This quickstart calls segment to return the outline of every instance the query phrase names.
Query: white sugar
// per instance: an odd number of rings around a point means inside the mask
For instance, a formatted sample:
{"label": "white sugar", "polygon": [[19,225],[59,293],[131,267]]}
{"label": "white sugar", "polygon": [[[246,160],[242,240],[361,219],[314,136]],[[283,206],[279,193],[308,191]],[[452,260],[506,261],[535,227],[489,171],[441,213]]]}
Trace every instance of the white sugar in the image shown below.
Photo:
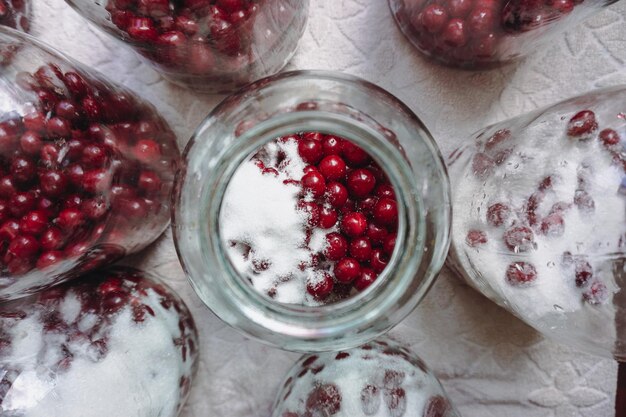
{"label": "white sugar", "polygon": [[[3,401],[1,410],[9,415],[13,413],[25,417],[84,417],[87,409],[90,417],[130,416],[137,417],[175,417],[180,397],[179,383],[181,376],[190,374],[191,361],[183,362],[180,352],[173,340],[181,336],[178,324],[179,316],[172,310],[166,310],[160,305],[157,294],[148,289],[149,306],[154,310],[158,319],[148,318],[143,323],[134,323],[130,307],[126,307],[116,316],[108,329],[107,352],[105,356],[97,359],[93,346],[84,338],[69,339],[63,334],[43,333],[41,324],[37,317],[31,316],[21,321],[10,330],[12,338],[11,353],[1,361],[22,371]],[[63,343],[73,355],[68,371],[50,372],[64,356],[61,347]],[[73,309],[72,294],[61,305],[61,311],[69,316]]]}
{"label": "white sugar", "polygon": [[[300,180],[307,165],[298,154],[296,140],[283,142],[270,142],[253,159],[246,161],[238,168],[229,184],[222,204],[220,216],[220,234],[233,265],[238,272],[249,278],[255,289],[265,294],[271,291],[275,300],[279,302],[298,304],[318,304],[306,293],[306,280],[311,274],[310,268],[302,266],[310,262],[312,255],[322,250],[325,244],[325,235],[332,230],[313,229],[310,241],[307,246],[306,225],[309,214],[297,208],[301,186],[286,181]],[[274,168],[273,172],[263,171],[257,164],[260,160],[265,168]]]}

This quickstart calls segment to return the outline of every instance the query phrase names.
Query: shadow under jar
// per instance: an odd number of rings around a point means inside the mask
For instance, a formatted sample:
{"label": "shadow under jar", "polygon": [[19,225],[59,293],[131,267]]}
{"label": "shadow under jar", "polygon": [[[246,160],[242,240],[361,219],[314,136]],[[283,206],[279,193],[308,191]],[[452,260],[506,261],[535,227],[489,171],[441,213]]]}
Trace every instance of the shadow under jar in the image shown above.
{"label": "shadow under jar", "polygon": [[617,0],[389,0],[390,7],[397,24],[408,39],[420,52],[437,61],[446,65],[468,69],[487,69],[505,64],[530,54],[555,37]]}
{"label": "shadow under jar", "polygon": [[[247,335],[276,346],[295,351],[318,351],[357,346],[387,331],[405,317],[419,303],[439,271],[448,248],[450,211],[448,181],[437,147],[417,117],[408,108],[384,90],[359,79],[333,72],[293,72],[259,81],[223,101],[199,127],[186,149],[184,166],[177,178],[173,226],[178,255],[190,280],[201,299],[221,319]],[[361,257],[363,246],[353,250],[354,241],[368,235],[372,226],[386,234],[395,229],[396,235],[388,246],[371,238],[371,258]],[[361,261],[351,264],[356,268],[376,270],[368,285],[358,286],[358,278],[337,270],[346,253]],[[373,188],[354,190],[354,183],[371,178],[377,166],[382,172],[374,175],[386,191],[372,196]],[[393,209],[392,221],[381,227],[375,209],[367,211],[367,200]],[[341,202],[348,211],[329,205],[330,193],[340,189],[344,179],[351,203]],[[324,226],[314,216],[316,204],[320,213],[337,208],[338,218]],[[345,171],[335,176],[324,161],[338,157],[346,162]],[[279,270],[272,288],[258,283],[267,271]],[[296,263],[293,257],[318,245],[311,255],[311,262]],[[240,224],[228,220],[230,215],[252,205],[250,213],[238,216]],[[267,167],[267,150],[274,146],[278,161]],[[314,156],[309,152],[323,142],[325,154]],[[254,261],[255,254],[269,252],[273,259]],[[230,240],[232,231],[239,227],[241,240]],[[293,186],[289,199],[284,200],[284,185]],[[321,283],[334,286],[335,292],[329,295]],[[261,238],[274,238],[275,250]],[[344,145],[333,153],[336,138]],[[243,178],[250,180],[241,187],[234,186]],[[250,170],[248,176],[239,175],[243,167]],[[353,236],[348,249],[346,235]],[[293,220],[299,211],[302,221]],[[301,240],[293,237],[300,232]]]}
{"label": "shadow under jar", "polygon": [[626,116],[623,112],[626,101],[626,87],[622,86],[593,92],[486,128],[451,155],[449,166],[452,178],[454,213],[450,264],[475,288],[547,336],[592,353],[626,360],[626,127]]}
{"label": "shadow under jar", "polygon": [[18,45],[19,49],[9,64],[1,67],[0,82],[0,300],[23,297],[140,250],[155,240],[169,224],[171,191],[180,156],[173,132],[152,106],[142,101],[129,91],[116,86],[30,37],[12,30],[0,28],[0,45]]}
{"label": "shadow under jar", "polygon": [[210,93],[222,93],[231,91],[259,78],[277,73],[285,66],[294,53],[305,28],[308,15],[309,0],[105,0],[101,2],[93,0],[65,0],[83,16],[105,31],[128,44],[141,55],[159,72],[170,81],[190,89]]}

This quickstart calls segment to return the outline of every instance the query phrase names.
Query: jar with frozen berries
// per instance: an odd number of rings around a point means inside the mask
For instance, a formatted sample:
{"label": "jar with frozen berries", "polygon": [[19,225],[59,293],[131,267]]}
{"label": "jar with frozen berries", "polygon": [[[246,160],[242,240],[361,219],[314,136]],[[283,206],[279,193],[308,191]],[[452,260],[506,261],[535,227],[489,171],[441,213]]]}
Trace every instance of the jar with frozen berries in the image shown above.
{"label": "jar with frozen berries", "polygon": [[173,221],[174,237],[180,259],[195,290],[208,307],[224,321],[255,339],[293,351],[316,351],[355,346],[373,338],[394,326],[421,301],[441,267],[449,245],[450,202],[447,174],[435,142],[417,117],[402,103],[387,92],[363,80],[331,72],[291,72],[258,81],[224,100],[197,129],[185,152],[183,167],[177,178]]}
{"label": "jar with frozen berries", "polygon": [[0,51],[7,45],[20,45],[12,54],[12,58],[1,67],[0,78],[0,301],[31,294],[142,249],[156,239],[168,225],[174,176],[180,161],[180,155],[173,132],[154,108],[130,92],[105,80],[93,72],[70,60],[29,36],[10,29],[0,29]]}
{"label": "jar with frozen berries", "polygon": [[468,69],[486,69],[502,65],[529,54],[558,35],[617,0],[389,0],[391,10],[398,25],[407,38],[420,52],[433,59],[446,65]]}
{"label": "jar with frozen berries", "polygon": [[570,345],[594,353],[626,360],[626,133],[626,86],[597,91],[485,128],[452,154],[449,165],[452,179],[454,212],[450,264],[478,290],[540,331]]}
{"label": "jar with frozen berries", "polygon": [[101,29],[128,44],[143,57],[166,79],[187,88],[208,93],[223,93],[231,91],[259,78],[274,74],[283,68],[295,52],[306,25],[308,14],[309,0],[105,0],[66,0],[74,9]]}

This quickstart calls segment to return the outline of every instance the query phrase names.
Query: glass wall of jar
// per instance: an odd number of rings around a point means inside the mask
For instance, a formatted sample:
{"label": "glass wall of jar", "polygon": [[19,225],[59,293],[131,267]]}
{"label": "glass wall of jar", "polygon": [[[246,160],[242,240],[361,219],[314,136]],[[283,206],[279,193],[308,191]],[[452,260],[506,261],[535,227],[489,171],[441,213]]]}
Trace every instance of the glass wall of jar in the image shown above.
{"label": "glass wall of jar", "polygon": [[88,415],[92,417],[127,416],[132,417],[177,417],[187,397],[198,363],[198,337],[193,318],[184,302],[173,290],[151,275],[131,268],[116,267],[87,274],[85,278],[54,287],[32,296],[0,304],[0,413],[4,416],[36,416],[63,417]]}
{"label": "glass wall of jar", "polygon": [[257,79],[276,73],[284,67],[294,53],[305,28],[308,15],[309,0],[106,0],[102,2],[93,0],[65,0],[83,16],[100,28],[131,46],[168,80],[193,90],[211,93],[222,93],[231,91]]}
{"label": "glass wall of jar", "polygon": [[283,383],[273,407],[272,417],[334,416],[339,417],[391,416],[424,417],[458,417],[441,384],[420,358],[406,347],[388,338],[381,338],[367,344],[346,351],[307,355],[303,356],[290,370]]}
{"label": "glass wall of jar", "polygon": [[0,25],[9,27],[26,32],[30,29],[31,9],[31,0],[0,0]]}
{"label": "glass wall of jar", "polygon": [[[380,88],[356,78],[331,72],[293,72],[259,81],[223,101],[198,128],[185,152],[184,165],[177,179],[173,228],[179,257],[194,288],[206,305],[225,322],[254,338],[292,351],[317,351],[356,346],[387,331],[405,317],[418,304],[440,270],[449,245],[450,204],[447,175],[435,143],[418,118],[402,103]],[[393,212],[394,225],[385,222],[384,213]],[[297,211],[301,208],[306,219],[298,224]],[[338,265],[349,253],[352,258],[342,268]],[[266,183],[259,171],[278,182]],[[269,272],[267,287],[258,283]],[[330,167],[344,167],[337,176]],[[290,192],[281,188],[282,184],[294,186]]]}
{"label": "glass wall of jar", "polygon": [[27,35],[5,28],[0,28],[0,51],[7,51],[0,73],[0,300],[15,298],[35,292],[142,249],[157,238],[168,225],[171,193],[174,177],[180,158],[174,134],[153,107],[126,90],[114,85]]}
{"label": "glass wall of jar", "polygon": [[504,64],[534,52],[537,48],[568,29],[617,0],[389,0],[393,15],[403,33],[418,50],[436,61],[447,65],[469,69],[486,69]]}
{"label": "glass wall of jar", "polygon": [[581,349],[622,360],[626,359],[626,204],[626,87],[616,87],[591,93],[483,129],[451,156],[450,167],[453,191],[453,233],[450,262],[475,288],[546,335]]}

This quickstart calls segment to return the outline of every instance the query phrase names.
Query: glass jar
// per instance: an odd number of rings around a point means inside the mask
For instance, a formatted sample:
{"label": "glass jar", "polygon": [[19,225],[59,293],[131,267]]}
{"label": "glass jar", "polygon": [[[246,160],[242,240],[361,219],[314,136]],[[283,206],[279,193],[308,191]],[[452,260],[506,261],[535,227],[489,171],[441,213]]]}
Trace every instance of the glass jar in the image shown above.
{"label": "glass jar", "polygon": [[153,107],[127,90],[112,84],[76,63],[60,55],[31,37],[7,28],[0,28],[0,50],[6,45],[20,45],[12,59],[1,68],[0,83],[0,300],[16,298],[33,293],[140,250],[155,240],[168,227],[171,191],[180,156],[173,132]]}
{"label": "glass jar", "polygon": [[222,93],[231,91],[259,78],[276,73],[284,67],[293,55],[305,28],[308,15],[309,0],[106,0],[102,2],[94,0],[65,0],[83,16],[100,28],[129,45],[149,62],[164,77],[170,81],[193,90],[211,93]]}
{"label": "glass jar", "polygon": [[454,417],[458,416],[438,380],[415,353],[394,341],[386,338],[381,338],[365,345],[347,351],[323,353],[318,355],[305,355],[292,368],[287,375],[273,407],[272,417],[302,417],[312,415],[344,417],[362,417],[374,415],[436,417]]}
{"label": "glass jar", "polygon": [[538,46],[545,44],[553,37],[563,32],[617,0],[420,0],[389,0],[393,16],[402,31],[409,40],[420,52],[437,61],[446,65],[468,69],[485,69],[505,64],[534,52]]}
{"label": "glass jar", "polygon": [[188,395],[198,363],[198,336],[192,316],[180,297],[159,280],[141,271],[123,267],[117,267],[89,274],[86,279],[49,289],[31,297],[0,304],[0,414],[7,416],[81,416],[89,409],[89,416],[175,417],[181,409]]}
{"label": "glass jar", "polygon": [[626,360],[626,301],[623,294],[626,283],[626,115],[626,87],[615,87],[593,92],[483,129],[451,155],[449,166],[452,180],[454,212],[450,263],[472,286],[546,335],[589,352]]}
{"label": "glass jar", "polygon": [[30,0],[0,0],[0,25],[9,27],[26,32],[29,30],[30,25],[29,21],[31,17],[31,4]]}
{"label": "glass jar", "polygon": [[[287,73],[258,81],[224,100],[199,127],[186,148],[184,165],[177,179],[173,223],[174,237],[180,259],[193,286],[204,303],[221,319],[249,336],[285,349],[297,351],[320,351],[356,346],[384,333],[404,318],[421,300],[441,268],[449,243],[449,226],[450,212],[448,179],[436,145],[418,118],[403,104],[384,90],[360,79],[335,73],[311,71]],[[322,132],[347,138],[365,150],[385,171],[395,190],[399,218],[395,248],[386,268],[372,285],[354,297],[336,303],[313,307],[275,302],[252,287],[246,276],[235,269],[227,254],[227,246],[220,235],[220,214],[225,192],[236,170],[260,147],[278,137],[309,131]]]}

